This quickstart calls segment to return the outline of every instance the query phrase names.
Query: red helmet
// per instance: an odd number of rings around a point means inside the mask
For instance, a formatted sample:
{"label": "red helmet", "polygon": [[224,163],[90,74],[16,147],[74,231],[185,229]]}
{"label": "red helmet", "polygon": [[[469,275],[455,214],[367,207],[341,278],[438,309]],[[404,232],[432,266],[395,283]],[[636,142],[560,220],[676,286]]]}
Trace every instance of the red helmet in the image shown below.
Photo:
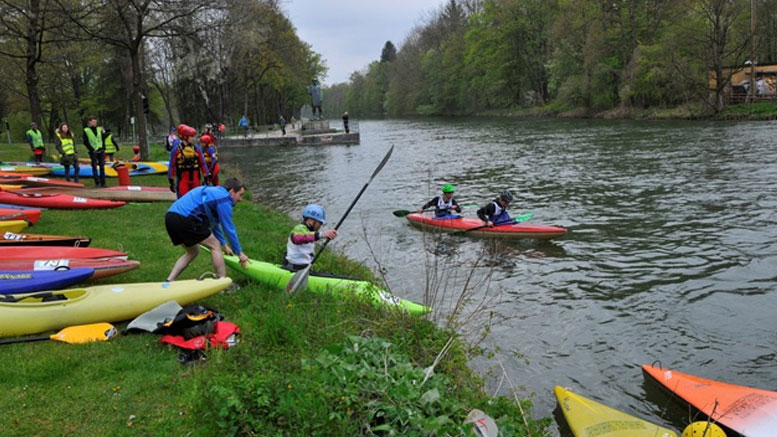
{"label": "red helmet", "polygon": [[215,142],[213,137],[209,134],[206,133],[200,137],[200,143],[205,144],[211,144]]}
{"label": "red helmet", "polygon": [[193,128],[189,126],[184,124],[180,124],[177,128],[178,135],[182,138],[186,138],[191,137],[196,135],[196,130]]}

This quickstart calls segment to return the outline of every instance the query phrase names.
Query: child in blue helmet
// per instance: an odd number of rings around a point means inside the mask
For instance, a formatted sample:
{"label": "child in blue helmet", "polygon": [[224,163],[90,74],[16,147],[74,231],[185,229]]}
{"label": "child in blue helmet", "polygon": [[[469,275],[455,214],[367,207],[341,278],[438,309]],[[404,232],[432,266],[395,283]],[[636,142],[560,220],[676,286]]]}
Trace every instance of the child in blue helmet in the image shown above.
{"label": "child in blue helmet", "polygon": [[338,235],[337,231],[332,229],[321,232],[320,229],[326,222],[326,218],[324,208],[316,204],[309,204],[303,210],[302,215],[303,219],[301,223],[292,228],[287,243],[287,249],[282,262],[282,267],[288,270],[295,271],[302,270],[310,264],[314,256],[315,246],[316,242],[322,238],[333,239]]}
{"label": "child in blue helmet", "polygon": [[419,214],[428,208],[433,206],[435,209],[435,217],[439,219],[457,219],[462,217],[458,215],[452,214],[452,211],[461,212],[461,208],[453,197],[455,190],[454,186],[450,184],[446,184],[442,186],[442,195],[435,197],[417,210]]}
{"label": "child in blue helmet", "polygon": [[509,191],[505,190],[500,193],[499,197],[498,197],[482,208],[477,211],[477,216],[483,221],[486,226],[490,226],[511,223],[513,219],[509,216],[508,209],[509,205],[513,202],[513,196]]}

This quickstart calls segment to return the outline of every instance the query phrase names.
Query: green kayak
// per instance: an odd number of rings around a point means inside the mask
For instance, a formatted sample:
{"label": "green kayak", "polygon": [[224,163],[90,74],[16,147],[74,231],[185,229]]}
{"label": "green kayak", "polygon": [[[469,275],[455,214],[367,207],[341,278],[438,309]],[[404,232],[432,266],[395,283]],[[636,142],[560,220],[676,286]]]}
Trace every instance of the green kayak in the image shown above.
{"label": "green kayak", "polygon": [[[414,315],[421,315],[431,312],[432,308],[400,298],[366,281],[327,276],[321,276],[311,273],[307,285],[307,290],[318,293],[334,292],[343,295],[350,293],[369,297],[378,305],[394,307],[398,307]],[[236,270],[267,286],[283,290],[294,273],[282,268],[278,265],[260,261],[252,260],[244,270],[241,266],[237,256],[229,256],[225,255],[224,258],[227,265]]]}

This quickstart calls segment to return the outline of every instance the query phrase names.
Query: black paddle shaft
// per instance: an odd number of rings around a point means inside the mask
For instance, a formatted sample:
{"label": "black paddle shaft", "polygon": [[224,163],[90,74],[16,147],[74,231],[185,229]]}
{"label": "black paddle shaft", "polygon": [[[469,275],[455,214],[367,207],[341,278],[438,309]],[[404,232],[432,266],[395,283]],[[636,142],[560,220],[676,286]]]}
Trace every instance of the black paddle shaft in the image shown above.
{"label": "black paddle shaft", "polygon": [[[381,171],[389,159],[393,151],[393,144],[381,162],[372,174],[368,181],[364,185],[338,222],[334,228],[334,231],[338,229],[344,221],[376,175]],[[315,262],[331,240],[330,239],[326,239],[319,250],[311,261],[310,266]]]}

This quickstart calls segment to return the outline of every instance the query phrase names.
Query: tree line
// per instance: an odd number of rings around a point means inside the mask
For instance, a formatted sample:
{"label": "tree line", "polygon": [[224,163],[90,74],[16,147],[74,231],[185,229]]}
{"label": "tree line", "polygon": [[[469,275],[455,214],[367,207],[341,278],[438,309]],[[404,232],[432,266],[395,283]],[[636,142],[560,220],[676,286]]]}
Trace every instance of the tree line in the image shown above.
{"label": "tree line", "polygon": [[[245,113],[254,125],[276,122],[281,114],[288,118],[309,100],[305,89],[311,79],[325,74],[326,66],[321,57],[299,38],[293,25],[284,14],[278,0],[0,0],[0,114],[17,138],[21,138],[32,120],[50,137],[61,121],[78,128],[88,115],[98,115],[100,123],[128,136],[133,128],[139,133],[161,126],[173,126],[180,122],[200,126],[207,122],[223,122],[230,126]],[[142,158],[149,156],[145,135],[138,135]],[[144,102],[151,110],[145,115]]]}
{"label": "tree line", "polygon": [[586,114],[616,109],[693,106],[710,113],[720,111],[726,104],[725,93],[730,84],[733,66],[743,66],[751,60],[761,65],[777,62],[777,0],[448,0],[406,37],[397,51],[392,42],[386,43],[379,59],[351,75],[349,81],[325,89],[325,104],[333,113],[347,111],[358,116],[443,115],[467,114],[540,107],[552,112],[582,110]]}

